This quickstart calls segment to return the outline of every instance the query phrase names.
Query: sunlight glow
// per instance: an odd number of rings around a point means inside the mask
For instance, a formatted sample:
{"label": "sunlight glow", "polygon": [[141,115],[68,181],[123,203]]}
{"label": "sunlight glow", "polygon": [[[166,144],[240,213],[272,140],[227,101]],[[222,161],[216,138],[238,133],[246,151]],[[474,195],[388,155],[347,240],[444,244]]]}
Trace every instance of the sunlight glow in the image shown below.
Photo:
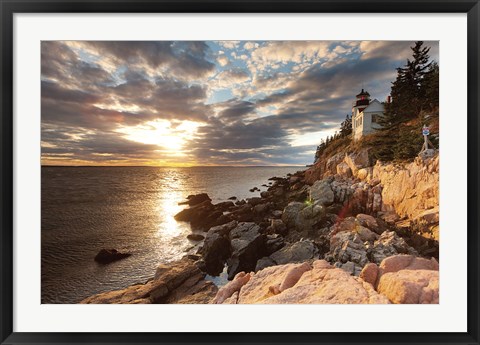
{"label": "sunlight glow", "polygon": [[123,126],[116,131],[123,134],[125,139],[145,144],[156,145],[170,151],[181,151],[185,145],[189,140],[193,139],[196,133],[197,129],[201,124],[197,122],[189,121],[183,121],[176,126],[167,120],[154,120],[135,126]]}

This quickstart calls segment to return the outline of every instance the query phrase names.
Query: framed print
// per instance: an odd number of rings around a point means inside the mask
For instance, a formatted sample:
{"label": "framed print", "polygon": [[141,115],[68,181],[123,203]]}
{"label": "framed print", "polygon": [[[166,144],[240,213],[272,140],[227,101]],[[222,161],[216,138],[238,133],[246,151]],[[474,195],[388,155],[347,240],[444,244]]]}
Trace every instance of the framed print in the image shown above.
{"label": "framed print", "polygon": [[73,343],[184,344],[207,343],[433,343],[478,344],[478,90],[479,1],[438,1],[391,3],[385,1],[225,2],[41,1],[2,1],[1,80],[2,134],[1,325],[1,344]]}

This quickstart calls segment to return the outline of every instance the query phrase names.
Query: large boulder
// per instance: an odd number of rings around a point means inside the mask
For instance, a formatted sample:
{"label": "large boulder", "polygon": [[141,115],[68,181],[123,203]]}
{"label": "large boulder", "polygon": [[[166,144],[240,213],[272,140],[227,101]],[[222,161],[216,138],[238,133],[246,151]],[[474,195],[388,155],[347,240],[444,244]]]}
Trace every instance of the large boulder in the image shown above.
{"label": "large boulder", "polygon": [[274,233],[283,235],[284,234],[287,232],[287,228],[283,221],[280,219],[271,219],[270,227]]}
{"label": "large boulder", "polygon": [[367,249],[363,241],[357,233],[344,231],[338,233],[331,238],[330,245],[330,255],[335,262],[339,262],[340,264],[344,264],[351,262],[359,267],[365,266],[369,261],[367,253]]}
{"label": "large boulder", "polygon": [[382,234],[385,229],[385,225],[379,220],[370,215],[364,214],[358,214],[355,218],[356,218],[356,220],[360,225],[365,227],[373,231],[378,234]]}
{"label": "large boulder", "polygon": [[274,266],[277,264],[269,257],[264,257],[258,260],[255,268],[255,272],[262,270],[267,267]]}
{"label": "large boulder", "polygon": [[410,255],[397,255],[386,258],[382,261],[379,267],[379,276],[385,273],[396,272],[403,270],[439,270],[439,264],[434,258],[430,259],[423,258],[417,257]]}
{"label": "large boulder", "polygon": [[222,272],[225,264],[225,262],[231,253],[231,249],[230,242],[227,236],[229,227],[227,225],[222,227],[212,227],[207,233],[203,246],[199,251],[202,256],[205,263],[205,269],[208,274],[216,276]]}
{"label": "large boulder", "polygon": [[429,260],[429,259],[417,257],[410,255],[401,254],[388,257],[381,262],[379,266],[374,263],[370,263],[365,266],[360,273],[360,277],[371,284],[376,287],[383,274],[397,272],[403,270],[430,270],[439,271],[439,263],[433,258]]}
{"label": "large boulder", "polygon": [[190,205],[188,206],[193,206],[201,203],[208,200],[209,201],[211,201],[211,198],[205,193],[201,193],[196,195],[191,195],[187,196],[187,200],[186,204]]}
{"label": "large boulder", "polygon": [[227,261],[228,269],[227,267],[228,279],[233,279],[236,274],[242,271],[249,272],[255,270],[257,260],[266,255],[266,237],[260,231],[260,227],[256,224],[252,222],[241,222],[230,233],[231,256]]}
{"label": "large boulder", "polygon": [[305,204],[301,202],[292,202],[287,205],[283,211],[282,216],[282,220],[285,225],[290,228],[294,228],[295,227],[296,219],[301,210],[305,207]]}
{"label": "large boulder", "polygon": [[399,236],[393,231],[384,231],[380,236],[372,245],[368,245],[369,256],[372,262],[379,264],[386,258],[392,256],[399,254],[409,254],[414,256],[418,256],[417,251],[406,243],[404,239]]}
{"label": "large boulder", "polygon": [[124,253],[120,252],[115,249],[101,249],[94,258],[95,261],[102,264],[106,264],[126,258],[132,255],[130,254],[132,253]]}
{"label": "large boulder", "polygon": [[220,211],[215,211],[215,208],[209,200],[204,201],[181,211],[174,216],[175,220],[180,221],[186,221],[191,223],[192,228],[195,228],[207,230],[209,228],[224,214]]}
{"label": "large boulder", "polygon": [[229,282],[218,291],[215,297],[212,302],[214,304],[222,304],[226,300],[232,297],[236,293],[235,300],[229,301],[228,304],[236,304],[236,300],[238,299],[238,294],[240,290],[250,279],[252,274],[250,273],[240,272],[235,276],[233,280]]}
{"label": "large boulder", "polygon": [[368,167],[370,165],[368,151],[364,149],[356,153],[352,153],[345,155],[344,161],[350,168],[352,172],[353,176],[357,176],[357,174],[360,169]]}
{"label": "large boulder", "polygon": [[333,203],[335,195],[331,187],[331,179],[323,179],[325,180],[316,181],[310,188],[310,195],[311,199],[318,203],[322,205],[329,205]]}
{"label": "large boulder", "polygon": [[411,304],[439,304],[439,272],[432,270],[399,270],[401,271],[383,274],[380,279],[377,290],[380,293],[386,296],[392,303]]}
{"label": "large boulder", "polygon": [[318,250],[313,242],[309,240],[297,242],[286,246],[270,255],[270,258],[277,264],[282,264],[300,262],[313,259],[318,257]]}
{"label": "large boulder", "polygon": [[195,262],[185,257],[179,261],[159,266],[156,272],[155,277],[144,284],[139,284],[131,286],[125,289],[101,293],[87,298],[81,301],[82,304],[140,304],[163,303],[207,303],[212,300],[218,290],[212,282],[204,280],[205,274],[197,266]]}
{"label": "large boulder", "polygon": [[314,227],[317,224],[323,220],[326,214],[326,208],[322,204],[317,202],[313,203],[309,203],[291,202],[285,208],[282,217],[282,221],[286,224],[287,228],[294,229],[298,232],[304,233],[305,232],[310,232]]}
{"label": "large boulder", "polygon": [[[371,285],[358,278],[353,277],[343,270],[332,267],[325,260],[316,260],[311,269],[298,271],[302,264],[290,264],[268,267],[258,272],[241,288],[237,300],[237,304],[358,304],[362,303],[379,304],[389,304],[388,298],[377,293]],[[280,289],[280,294],[275,288],[286,284],[287,289]]]}
{"label": "large boulder", "polygon": [[347,163],[343,162],[339,164],[338,164],[336,168],[337,170],[337,175],[338,175],[345,178],[349,178],[352,176],[352,172],[350,167],[349,167]]}
{"label": "large boulder", "polygon": [[343,162],[344,158],[344,154],[345,153],[341,152],[334,155],[327,160],[325,166],[325,170],[324,177],[331,176],[329,175],[334,175],[339,172],[338,171],[337,166]]}

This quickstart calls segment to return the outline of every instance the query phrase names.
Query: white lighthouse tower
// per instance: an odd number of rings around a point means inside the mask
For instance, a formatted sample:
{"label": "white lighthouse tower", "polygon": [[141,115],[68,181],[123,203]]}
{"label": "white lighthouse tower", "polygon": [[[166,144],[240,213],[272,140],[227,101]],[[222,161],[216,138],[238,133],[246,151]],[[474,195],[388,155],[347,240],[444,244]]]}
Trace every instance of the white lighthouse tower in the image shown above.
{"label": "white lighthouse tower", "polygon": [[356,95],[356,101],[354,101],[352,108],[352,125],[353,139],[357,140],[366,135],[374,131],[374,129],[379,128],[378,121],[379,117],[384,115],[384,106],[376,99],[371,101],[369,93],[363,89],[362,89],[360,93]]}

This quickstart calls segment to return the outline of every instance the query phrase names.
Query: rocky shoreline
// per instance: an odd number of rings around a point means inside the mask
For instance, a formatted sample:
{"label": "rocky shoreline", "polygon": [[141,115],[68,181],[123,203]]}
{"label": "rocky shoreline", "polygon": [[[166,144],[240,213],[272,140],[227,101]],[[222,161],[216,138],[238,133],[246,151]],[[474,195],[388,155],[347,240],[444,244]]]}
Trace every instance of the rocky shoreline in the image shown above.
{"label": "rocky shoreline", "polygon": [[[197,253],[186,256],[178,262],[159,266],[155,275],[150,281],[121,290],[103,293],[85,299],[81,303],[360,303],[438,303],[438,239],[439,234],[438,199],[438,154],[424,157],[407,164],[370,164],[367,150],[355,153],[340,153],[307,169],[283,178],[273,177],[268,188],[257,197],[213,204],[207,194],[190,195],[184,203],[189,206],[175,216],[175,220],[190,222],[192,229],[191,241],[199,241]],[[219,289],[210,281],[205,279],[206,275],[217,276],[225,270],[230,282]]]}

